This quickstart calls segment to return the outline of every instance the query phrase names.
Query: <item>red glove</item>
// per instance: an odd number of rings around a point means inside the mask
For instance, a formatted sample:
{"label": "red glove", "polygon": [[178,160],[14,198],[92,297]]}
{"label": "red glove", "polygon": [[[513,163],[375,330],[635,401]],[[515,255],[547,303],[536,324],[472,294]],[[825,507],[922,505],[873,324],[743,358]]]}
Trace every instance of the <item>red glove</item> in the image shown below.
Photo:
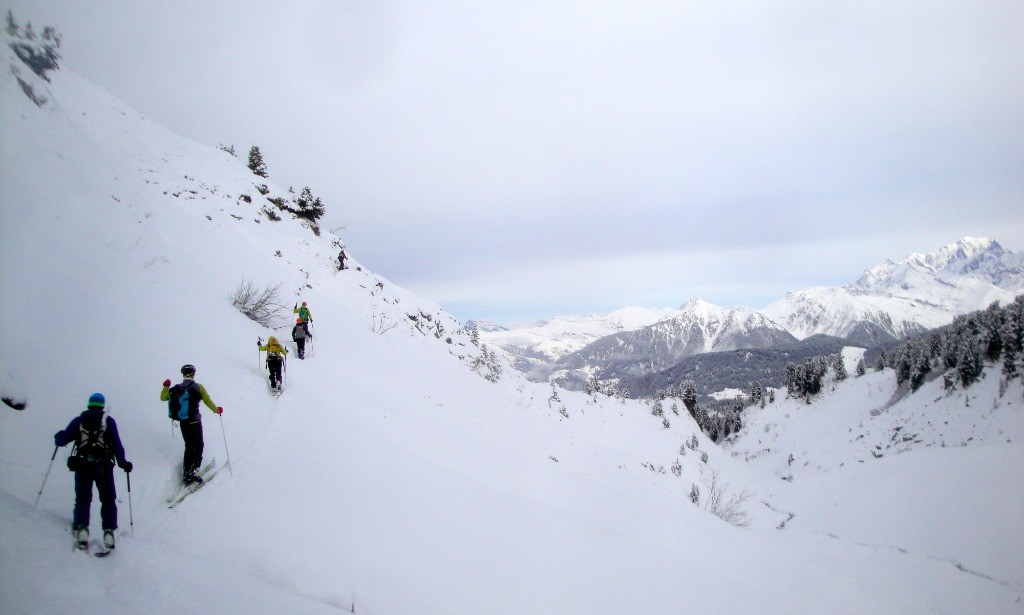
{"label": "red glove", "polygon": [[223,408],[219,406],[218,405],[216,413],[219,415],[222,415],[223,413]]}
{"label": "red glove", "polygon": [[166,388],[171,386],[171,381],[168,379],[163,382],[163,386]]}

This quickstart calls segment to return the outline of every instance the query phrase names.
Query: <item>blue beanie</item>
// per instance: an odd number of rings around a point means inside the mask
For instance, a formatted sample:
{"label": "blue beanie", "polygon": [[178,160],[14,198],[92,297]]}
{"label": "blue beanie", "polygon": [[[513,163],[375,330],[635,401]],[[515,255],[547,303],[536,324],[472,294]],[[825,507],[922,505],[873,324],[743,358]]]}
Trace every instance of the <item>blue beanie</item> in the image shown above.
{"label": "blue beanie", "polygon": [[105,398],[103,394],[99,393],[95,393],[90,396],[87,407],[91,408],[96,407],[100,408],[104,408],[105,404]]}

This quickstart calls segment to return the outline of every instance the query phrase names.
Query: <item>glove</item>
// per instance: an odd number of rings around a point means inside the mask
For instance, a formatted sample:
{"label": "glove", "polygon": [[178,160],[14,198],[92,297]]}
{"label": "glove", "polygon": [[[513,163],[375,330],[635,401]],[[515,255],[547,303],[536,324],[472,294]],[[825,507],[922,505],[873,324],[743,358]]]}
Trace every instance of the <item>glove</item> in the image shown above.
{"label": "glove", "polygon": [[171,386],[171,381],[168,379],[166,379],[163,383],[163,387],[167,388]]}
{"label": "glove", "polygon": [[133,464],[127,460],[122,463],[118,464],[121,469],[130,474],[133,468]]}
{"label": "glove", "polygon": [[222,415],[223,413],[223,408],[219,406],[218,405],[216,412],[218,415]]}

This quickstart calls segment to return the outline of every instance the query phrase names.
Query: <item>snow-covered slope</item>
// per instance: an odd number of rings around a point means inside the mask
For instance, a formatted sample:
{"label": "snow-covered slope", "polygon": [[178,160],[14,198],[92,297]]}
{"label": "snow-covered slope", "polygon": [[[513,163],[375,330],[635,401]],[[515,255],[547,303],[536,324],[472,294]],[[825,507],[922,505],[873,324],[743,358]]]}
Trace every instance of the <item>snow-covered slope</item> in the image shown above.
{"label": "snow-covered slope", "polygon": [[[496,383],[482,377],[481,353],[443,309],[362,268],[334,272],[334,245],[291,218],[274,223],[263,213],[255,183],[268,183],[268,196],[287,195],[222,151],[179,139],[71,73],[53,73],[52,84],[24,75],[44,105],[32,103],[6,68],[14,59],[6,55],[0,77],[0,170],[5,204],[0,210],[0,388],[30,402],[22,413],[0,405],[0,613],[663,613],[684,610],[711,613],[1018,612],[1024,577],[1004,553],[1020,551],[1019,513],[1011,501],[979,516],[973,501],[959,499],[920,515],[932,532],[951,531],[942,547],[905,553],[887,546],[913,545],[910,526],[893,526],[885,548],[868,544],[868,524],[827,531],[836,512],[824,504],[844,493],[837,482],[779,481],[772,469],[745,463],[710,444],[687,415],[667,413],[668,427],[644,404],[549,390],[506,371]],[[104,392],[134,466],[131,494],[119,471],[120,532],[117,552],[102,560],[72,552],[68,532],[74,487],[60,450],[48,475],[53,434],[79,412],[92,391]],[[272,333],[232,308],[230,296],[242,279],[281,286],[286,302],[309,301],[316,334],[307,361],[289,360],[285,395],[272,398],[253,342]],[[207,458],[232,461],[211,484],[171,511],[164,500],[175,489],[182,445],[157,397],[161,382],[188,361],[225,414],[204,416]],[[1013,443],[970,443],[970,496],[989,503],[1019,476],[1020,385],[1015,381],[1006,394],[1015,404],[991,420]],[[904,484],[884,479],[873,492],[865,485],[893,466],[873,457],[850,467],[844,479],[871,497],[844,500],[850,518],[868,519],[905,493]],[[750,528],[733,528],[705,510],[713,472],[735,492],[749,488]],[[955,458],[944,456],[897,468],[919,494],[935,496]],[[847,404],[828,415],[853,416],[868,393],[848,385]],[[968,536],[1001,530],[1002,543],[965,544]],[[786,532],[774,529],[786,515],[775,510],[797,513]],[[992,407],[994,398],[980,397],[971,407]],[[693,486],[701,491],[699,508],[689,503]],[[98,531],[98,502],[93,504],[93,531]]]}
{"label": "snow-covered slope", "polygon": [[900,261],[889,260],[865,272],[857,282],[840,288],[819,287],[791,293],[762,310],[768,317],[782,325],[800,339],[819,334],[853,338],[858,343],[867,344],[901,338],[916,332],[948,324],[957,315],[984,308],[996,300],[1005,304],[1024,291],[1024,256],[1007,251],[994,240],[968,237],[929,254],[913,254]]}
{"label": "snow-covered slope", "polygon": [[776,403],[747,411],[743,431],[725,447],[733,456],[746,460],[750,467],[774,473],[785,480],[773,492],[773,507],[794,515],[786,524],[786,531],[820,533],[841,540],[853,540],[865,550],[898,552],[909,562],[927,560],[943,563],[1019,593],[1024,575],[1024,559],[1019,557],[1024,531],[1008,525],[1008,520],[1024,518],[1024,497],[1012,475],[1024,469],[1024,390],[1019,379],[1001,391],[999,365],[986,370],[985,378],[967,390],[944,391],[941,378],[925,384],[915,395],[897,389],[891,368],[829,386],[814,404],[779,396]]}

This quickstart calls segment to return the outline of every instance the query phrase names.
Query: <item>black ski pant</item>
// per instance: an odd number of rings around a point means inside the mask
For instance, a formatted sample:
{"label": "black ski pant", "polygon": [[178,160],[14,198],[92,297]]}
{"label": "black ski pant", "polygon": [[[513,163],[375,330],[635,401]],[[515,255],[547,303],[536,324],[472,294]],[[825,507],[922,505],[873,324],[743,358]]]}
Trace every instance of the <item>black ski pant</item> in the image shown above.
{"label": "black ski pant", "polygon": [[294,340],[297,346],[298,356],[300,359],[304,359],[304,349],[306,338],[302,338],[300,339],[296,339]]}
{"label": "black ski pant", "polygon": [[88,528],[90,521],[90,513],[94,483],[99,494],[101,505],[101,511],[102,529],[107,530],[117,530],[117,510],[113,463],[90,463],[82,462],[79,468],[75,472],[75,488],[76,496],[73,514],[73,528],[83,527]]}
{"label": "black ski pant", "polygon": [[187,478],[198,473],[202,461],[204,445],[201,420],[197,417],[196,419],[183,421],[180,422],[180,429],[184,442],[183,471],[183,478]]}
{"label": "black ski pant", "polygon": [[281,358],[275,355],[271,355],[267,360],[267,366],[270,373],[270,383],[272,388],[276,388],[278,382],[282,382],[282,362]]}

